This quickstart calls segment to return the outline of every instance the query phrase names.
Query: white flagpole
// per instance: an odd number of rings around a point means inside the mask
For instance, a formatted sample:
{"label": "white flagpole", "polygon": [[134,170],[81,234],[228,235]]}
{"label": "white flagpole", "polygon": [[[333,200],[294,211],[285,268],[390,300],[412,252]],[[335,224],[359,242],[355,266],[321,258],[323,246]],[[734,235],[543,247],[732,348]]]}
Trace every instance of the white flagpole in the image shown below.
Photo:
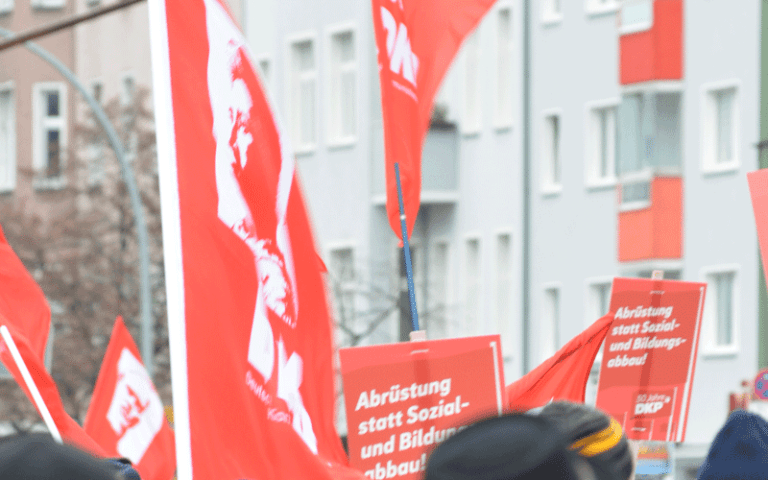
{"label": "white flagpole", "polygon": [[28,389],[31,393],[34,401],[52,437],[59,443],[63,443],[61,436],[29,372],[7,327],[3,324],[0,328],[0,333],[20,371]]}

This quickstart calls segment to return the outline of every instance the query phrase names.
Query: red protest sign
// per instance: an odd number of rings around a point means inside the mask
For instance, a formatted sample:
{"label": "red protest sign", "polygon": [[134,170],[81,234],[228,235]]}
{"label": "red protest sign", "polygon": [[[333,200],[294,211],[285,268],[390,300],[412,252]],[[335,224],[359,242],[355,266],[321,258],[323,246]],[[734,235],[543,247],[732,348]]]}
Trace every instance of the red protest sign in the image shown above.
{"label": "red protest sign", "polygon": [[615,312],[614,322],[606,337],[597,395],[596,406],[620,421],[629,439],[655,441],[684,441],[687,418],[706,288],[706,284],[668,280],[615,278],[613,284],[610,310]]}
{"label": "red protest sign", "polygon": [[418,479],[422,477],[428,453],[438,444],[476,419],[500,414],[506,403],[499,335],[416,342],[341,349],[340,356],[347,418],[350,465],[363,471],[370,478]]}

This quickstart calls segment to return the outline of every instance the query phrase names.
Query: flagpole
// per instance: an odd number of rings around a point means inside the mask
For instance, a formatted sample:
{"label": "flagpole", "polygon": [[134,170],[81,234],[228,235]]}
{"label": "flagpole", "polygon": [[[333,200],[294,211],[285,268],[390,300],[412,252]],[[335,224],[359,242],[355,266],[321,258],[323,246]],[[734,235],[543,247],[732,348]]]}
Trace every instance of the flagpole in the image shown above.
{"label": "flagpole", "polygon": [[61,436],[27,368],[9,331],[5,324],[0,327],[0,333],[20,371],[27,387],[30,391],[37,407],[52,437],[59,443],[63,443]]}
{"label": "flagpole", "polygon": [[418,317],[415,295],[414,291],[413,276],[406,220],[399,169],[399,163],[395,162],[394,166],[396,179],[401,226],[406,268],[407,282],[409,293],[409,297],[411,316],[412,330],[415,332],[419,330]]}

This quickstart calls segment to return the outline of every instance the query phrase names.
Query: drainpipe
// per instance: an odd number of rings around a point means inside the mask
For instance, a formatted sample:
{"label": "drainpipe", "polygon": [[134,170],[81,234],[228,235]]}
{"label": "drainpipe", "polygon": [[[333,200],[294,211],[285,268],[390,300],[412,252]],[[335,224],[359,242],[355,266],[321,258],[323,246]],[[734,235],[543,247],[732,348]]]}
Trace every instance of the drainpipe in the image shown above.
{"label": "drainpipe", "polygon": [[523,216],[522,223],[522,370],[525,375],[530,369],[530,287],[530,266],[531,186],[530,172],[531,166],[531,125],[530,116],[531,64],[531,44],[530,35],[531,0],[522,0],[523,39],[522,64],[523,81],[522,96],[522,122],[523,126],[522,149]]}

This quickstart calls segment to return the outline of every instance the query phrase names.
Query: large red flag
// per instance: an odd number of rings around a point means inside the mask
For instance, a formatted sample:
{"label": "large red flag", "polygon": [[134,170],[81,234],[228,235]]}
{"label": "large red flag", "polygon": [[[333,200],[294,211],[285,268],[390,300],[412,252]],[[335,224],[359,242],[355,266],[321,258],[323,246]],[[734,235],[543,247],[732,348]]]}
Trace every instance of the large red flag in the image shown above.
{"label": "large red flag", "polygon": [[526,375],[506,387],[508,406],[510,410],[526,410],[541,406],[551,401],[564,400],[580,403],[584,403],[586,386],[593,363],[603,341],[614,319],[614,313],[608,313],[595,322],[583,332],[575,337],[551,357]]}
{"label": "large red flag", "polygon": [[362,478],[362,474],[349,468],[335,427],[331,324],[311,229],[294,169],[294,157],[266,99],[244,39],[220,0],[151,0],[150,11],[166,267],[178,478],[213,479]]}
{"label": "large red flag", "polygon": [[139,351],[121,317],[117,317],[96,383],[84,424],[84,431],[103,447],[108,454],[114,457],[129,458],[143,480],[168,480],[173,476],[176,466],[174,440],[174,434],[166,420],[161,400],[141,359]]}
{"label": "large red flag", "polygon": [[49,333],[51,316],[49,306],[42,291],[8,243],[0,226],[0,313],[14,326],[15,330],[26,337],[32,350],[39,359],[43,360]]}
{"label": "large red flag", "polygon": [[390,225],[398,237],[402,237],[394,165],[398,162],[409,237],[413,229],[420,204],[422,143],[428,129],[434,97],[446,72],[465,37],[474,29],[496,0],[372,0],[373,20],[378,56],[385,144],[387,197],[387,209]]}
{"label": "large red flag", "polygon": [[[71,418],[65,410],[55,382],[45,368],[42,360],[33,350],[24,336],[0,314],[0,326],[6,325],[24,363],[63,440],[68,443],[97,456],[107,457],[106,452],[92,439],[85,432],[75,420]],[[15,362],[9,349],[4,340],[0,336],[0,359],[30,400],[35,403],[33,397],[24,380],[20,371]]]}

